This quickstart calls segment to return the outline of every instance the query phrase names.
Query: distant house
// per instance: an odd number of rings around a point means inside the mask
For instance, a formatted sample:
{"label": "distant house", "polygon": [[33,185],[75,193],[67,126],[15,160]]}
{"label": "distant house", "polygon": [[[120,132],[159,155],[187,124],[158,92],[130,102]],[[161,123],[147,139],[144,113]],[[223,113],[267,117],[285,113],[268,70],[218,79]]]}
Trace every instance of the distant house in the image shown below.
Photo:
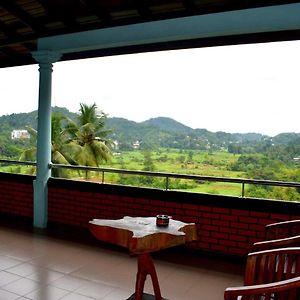
{"label": "distant house", "polygon": [[29,139],[30,137],[30,135],[28,131],[26,130],[13,130],[11,133],[11,139]]}
{"label": "distant house", "polygon": [[139,149],[140,147],[140,142],[138,141],[134,142],[132,145],[133,149]]}

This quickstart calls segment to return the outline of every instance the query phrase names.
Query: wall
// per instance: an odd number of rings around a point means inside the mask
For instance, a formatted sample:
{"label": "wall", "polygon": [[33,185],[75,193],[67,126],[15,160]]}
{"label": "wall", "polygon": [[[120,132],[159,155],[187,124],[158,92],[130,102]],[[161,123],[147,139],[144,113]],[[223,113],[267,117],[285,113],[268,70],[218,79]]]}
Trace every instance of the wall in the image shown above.
{"label": "wall", "polygon": [[34,177],[30,176],[13,174],[4,173],[0,173],[0,213],[11,214],[18,215],[19,216],[32,218],[33,212],[33,181]]}
{"label": "wall", "polygon": [[[121,218],[126,215],[133,216],[154,216],[161,213],[171,215],[176,219],[186,222],[193,222],[197,223],[198,240],[188,246],[193,248],[221,254],[244,256],[253,242],[264,239],[264,226],[270,223],[285,220],[300,218],[300,203],[242,198],[180,192],[141,188],[127,187],[75,181],[59,179],[50,179],[48,186],[49,194],[49,224],[80,226],[86,228],[90,219],[97,218]],[[32,218],[32,202],[33,197],[32,182],[34,177],[22,175],[17,175],[0,173],[0,213]]]}
{"label": "wall", "polygon": [[154,216],[158,214],[167,214],[185,222],[193,222],[197,224],[198,240],[190,245],[190,247],[207,251],[240,256],[247,254],[251,243],[264,239],[264,228],[266,224],[279,221],[300,218],[300,203],[294,203],[283,201],[278,201],[209,195],[141,188],[127,187],[81,182],[76,182],[58,179],[51,179],[49,183],[49,222],[61,222],[78,226],[87,227],[88,221],[94,218],[103,218],[116,219],[125,216]]}

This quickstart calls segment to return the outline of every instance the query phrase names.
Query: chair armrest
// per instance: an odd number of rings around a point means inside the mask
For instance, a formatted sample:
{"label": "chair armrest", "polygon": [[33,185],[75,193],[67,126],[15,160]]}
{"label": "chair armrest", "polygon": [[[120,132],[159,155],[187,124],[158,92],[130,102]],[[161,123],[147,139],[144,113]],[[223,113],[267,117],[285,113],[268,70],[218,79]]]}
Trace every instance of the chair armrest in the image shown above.
{"label": "chair armrest", "polygon": [[252,245],[250,251],[251,252],[261,251],[266,250],[279,248],[292,247],[300,247],[300,235],[299,235],[291,237],[280,239],[264,241],[262,242],[257,242]]}
{"label": "chair armrest", "polygon": [[290,220],[292,221],[287,221],[269,224],[270,225],[266,225],[266,239],[269,240],[285,238],[293,236],[300,235],[300,220]]}
{"label": "chair armrest", "polygon": [[[224,293],[224,300],[237,300],[241,296],[265,296],[265,299],[274,299],[269,297],[283,294],[290,297],[284,298],[289,300],[298,299],[297,296],[299,297],[300,293],[300,277],[295,277],[295,278],[278,282],[266,284],[248,286],[232,287],[227,288]],[[254,299],[259,299],[255,297]]]}

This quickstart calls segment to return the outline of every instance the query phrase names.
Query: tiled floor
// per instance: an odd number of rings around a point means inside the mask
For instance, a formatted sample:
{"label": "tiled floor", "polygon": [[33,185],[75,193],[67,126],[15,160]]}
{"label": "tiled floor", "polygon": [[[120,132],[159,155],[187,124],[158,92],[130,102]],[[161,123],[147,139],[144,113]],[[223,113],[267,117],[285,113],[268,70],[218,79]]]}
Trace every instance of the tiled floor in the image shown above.
{"label": "tiled floor", "polygon": [[[0,227],[0,300],[24,299],[55,300],[59,299],[68,300],[90,300],[94,299],[109,300],[127,299],[133,293],[136,270],[136,258],[130,256],[125,252],[56,238],[33,234],[22,230]],[[235,263],[224,262],[210,258],[196,257],[182,260],[183,255],[172,252],[167,259],[163,259],[164,254],[160,257],[155,257],[155,263],[163,296],[171,300],[212,300],[223,299],[223,291],[228,286],[242,285],[242,271],[243,267]],[[150,278],[146,283],[145,292],[152,293]]]}

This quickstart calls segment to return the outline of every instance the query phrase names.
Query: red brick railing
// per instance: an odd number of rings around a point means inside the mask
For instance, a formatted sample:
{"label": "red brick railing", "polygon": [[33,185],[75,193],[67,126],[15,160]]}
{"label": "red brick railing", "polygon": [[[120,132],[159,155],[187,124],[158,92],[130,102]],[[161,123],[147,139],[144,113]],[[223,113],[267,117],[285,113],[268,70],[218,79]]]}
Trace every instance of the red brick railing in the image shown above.
{"label": "red brick railing", "polygon": [[[161,213],[171,215],[175,218],[187,222],[193,222],[197,223],[198,240],[189,246],[196,249],[225,254],[242,256],[246,254],[251,244],[264,238],[264,226],[269,223],[300,218],[300,203],[294,203],[290,202],[209,195],[141,188],[128,187],[75,181],[59,179],[50,179],[48,186],[49,196],[49,209],[48,214],[50,223],[78,226],[86,228],[89,220],[96,218],[121,218],[126,215],[135,216],[154,216]],[[32,217],[32,177],[21,175],[1,174],[0,179],[0,195],[1,199],[0,206],[0,212],[9,213],[22,216]]]}
{"label": "red brick railing", "polygon": [[30,176],[4,173],[0,173],[0,213],[4,213],[16,215],[24,217],[28,217],[32,218],[33,214],[33,181],[34,177]]}

